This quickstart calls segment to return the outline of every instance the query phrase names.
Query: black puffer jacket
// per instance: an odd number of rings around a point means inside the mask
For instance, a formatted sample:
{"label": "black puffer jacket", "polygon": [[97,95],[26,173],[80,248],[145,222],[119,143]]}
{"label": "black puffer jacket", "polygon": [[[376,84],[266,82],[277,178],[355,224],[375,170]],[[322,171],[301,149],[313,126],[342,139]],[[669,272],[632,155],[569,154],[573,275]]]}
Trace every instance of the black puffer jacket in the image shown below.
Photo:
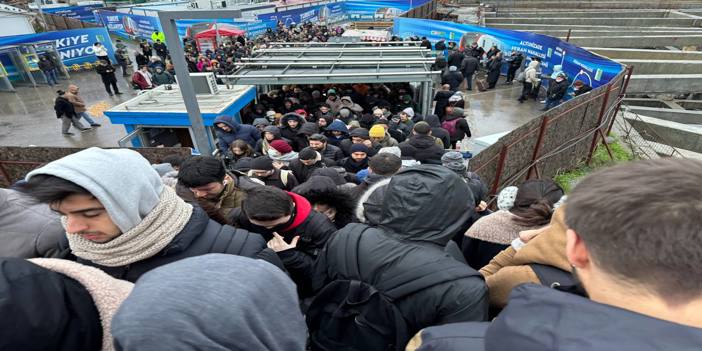
{"label": "black puffer jacket", "polygon": [[[307,146],[307,140],[305,136],[300,134],[303,124],[305,124],[305,119],[300,115],[296,113],[286,113],[281,119],[281,123],[280,132],[282,137],[291,141],[290,144],[294,151],[299,152],[303,148]],[[291,129],[288,125],[288,120],[293,120],[293,119],[298,121],[298,125],[295,129]]]}
{"label": "black puffer jacket", "polygon": [[565,79],[560,82],[555,81],[557,80],[552,80],[548,89],[547,93],[547,97],[552,100],[562,100],[565,95],[567,91],[568,87],[568,81]]}
{"label": "black puffer jacket", "polygon": [[[187,224],[163,250],[151,257],[125,266],[113,267],[102,266],[84,259],[76,258],[77,262],[99,268],[115,278],[134,282],[142,275],[150,270],[181,259],[212,253],[222,253],[262,259],[283,269],[283,264],[274,252],[266,247],[266,242],[261,235],[218,223],[210,219],[202,209],[196,206]],[[67,240],[62,243],[63,249],[69,249]]]}
{"label": "black puffer jacket", "polygon": [[58,118],[66,117],[71,118],[77,116],[75,109],[72,103],[62,96],[58,96],[55,101],[54,109],[57,117]]}
{"label": "black puffer jacket", "polygon": [[410,157],[424,164],[441,164],[441,158],[445,151],[444,149],[437,145],[434,137],[429,135],[414,135],[407,141],[400,144],[399,147],[403,157]]}
{"label": "black puffer jacket", "polygon": [[316,270],[313,285],[317,291],[333,280],[350,278],[351,272],[345,269],[348,252],[345,245],[348,238],[362,234],[357,255],[362,280],[374,286],[382,286],[384,281],[434,262],[441,262],[449,269],[457,264],[473,275],[433,286],[397,300],[395,304],[405,318],[411,335],[428,326],[461,321],[486,321],[488,311],[487,288],[482,278],[458,259],[445,251],[450,239],[472,212],[472,195],[468,187],[459,176],[444,167],[436,165],[421,165],[406,169],[394,175],[384,190],[384,196],[375,197],[376,204],[364,203],[369,197],[363,196],[359,205],[372,205],[376,210],[374,215],[365,217],[367,224],[350,224],[340,230],[331,238],[316,264]]}

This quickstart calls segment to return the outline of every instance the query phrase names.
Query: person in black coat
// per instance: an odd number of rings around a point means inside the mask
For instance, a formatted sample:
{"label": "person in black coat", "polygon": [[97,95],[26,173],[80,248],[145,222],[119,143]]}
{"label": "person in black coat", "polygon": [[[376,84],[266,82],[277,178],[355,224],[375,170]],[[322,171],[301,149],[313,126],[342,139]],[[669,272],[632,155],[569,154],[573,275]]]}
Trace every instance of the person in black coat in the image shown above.
{"label": "person in black coat", "polygon": [[[103,60],[98,60],[98,64],[96,67],[96,72],[100,75],[106,90],[110,96],[113,96],[115,94],[120,95],[122,94],[119,90],[117,86],[117,80],[115,75],[115,71],[114,67],[107,62]],[[114,94],[110,88],[110,85],[114,91]]]}
{"label": "person in black coat", "polygon": [[449,133],[441,127],[440,118],[436,115],[427,115],[424,120],[431,128],[431,134],[432,136],[441,140],[443,145],[443,149],[447,149],[451,147],[451,141]]}
{"label": "person in black coat", "polygon": [[61,257],[75,260],[80,263],[96,267],[116,278],[134,282],[143,274],[155,268],[184,258],[212,253],[225,253],[263,259],[282,268],[282,264],[260,235],[222,225],[210,219],[201,208],[192,206],[176,195],[175,190],[163,184],[158,174],[140,154],[131,150],[89,148],[52,162],[27,174],[27,183],[20,190],[41,203],[52,204],[54,210],[65,216],[67,235],[59,245],[62,252]]}
{"label": "person in black coat", "polygon": [[550,82],[547,92],[546,101],[545,107],[541,111],[546,111],[558,105],[562,100],[564,98],[568,88],[568,81],[565,73],[562,72],[557,75],[556,79]]}
{"label": "person in black coat", "polygon": [[441,157],[444,153],[444,149],[438,145],[437,145],[435,137],[431,135],[431,127],[425,122],[419,122],[413,126],[413,136],[399,145],[403,157],[410,157],[424,164],[441,164]]}
{"label": "person in black coat", "polygon": [[293,192],[306,198],[312,205],[314,210],[327,216],[334,224],[338,230],[353,222],[357,222],[355,215],[356,201],[349,190],[338,186],[330,177],[318,175],[310,177],[308,181],[294,188]]}
{"label": "person in black coat", "polygon": [[454,51],[451,51],[447,59],[448,67],[453,66],[460,67],[462,61],[464,57],[464,54],[460,51],[456,50],[452,50]]}
{"label": "person in black coat", "polygon": [[508,71],[507,74],[505,84],[511,84],[515,77],[515,73],[520,69],[524,58],[521,52],[513,51],[510,57],[506,58],[505,61],[509,63]]}
{"label": "person in black coat", "polygon": [[265,156],[261,156],[252,160],[251,164],[251,168],[248,173],[248,177],[257,179],[264,183],[265,185],[275,187],[286,191],[290,191],[300,183],[295,176],[292,171],[285,169],[279,169],[274,167],[272,158]]}
{"label": "person in black coat", "polygon": [[472,84],[473,76],[479,67],[479,60],[474,56],[470,55],[466,55],[461,64],[460,69],[466,81],[467,90],[472,90]]}
{"label": "person in black coat", "polygon": [[336,165],[335,161],[328,159],[324,159],[321,154],[311,147],[306,147],[300,151],[297,159],[291,161],[288,167],[292,172],[299,183],[303,183],[308,180],[314,170]]}
{"label": "person in black coat", "polygon": [[[340,230],[330,239],[315,265],[313,285],[316,292],[335,280],[358,279],[382,290],[389,279],[418,270],[430,264],[440,266],[436,272],[459,269],[465,274],[396,300],[394,304],[404,318],[410,335],[425,327],[462,321],[485,321],[488,316],[488,303],[487,288],[481,276],[463,262],[460,253],[455,253],[455,245],[450,239],[472,212],[472,196],[470,190],[460,177],[445,167],[437,165],[422,165],[402,170],[390,179],[371,188],[359,201],[357,212],[362,223],[352,223]],[[357,257],[360,277],[355,277],[348,267],[347,261],[351,255]],[[349,247],[357,241],[359,246]]]}
{"label": "person in black coat", "polygon": [[430,41],[425,37],[422,37],[421,41],[420,46],[421,47],[425,48],[429,50],[432,50],[432,45]]}
{"label": "person in black coat", "polygon": [[268,244],[278,255],[291,276],[298,286],[298,290],[303,296],[311,292],[310,280],[314,262],[327,241],[337,230],[333,223],[323,214],[313,211],[310,202],[300,195],[267,186],[255,188],[249,191],[241,207],[232,211],[230,220],[235,226],[261,234]]}
{"label": "person in black coat", "polygon": [[457,66],[449,66],[449,71],[445,73],[442,77],[442,84],[448,84],[451,91],[457,91],[463,80],[463,75],[458,70]]}
{"label": "person in black coat", "polygon": [[478,46],[478,42],[473,42],[468,50],[468,55],[473,57],[477,59],[477,60],[481,60],[484,54],[485,54],[485,50],[482,47]]}
{"label": "person in black coat", "polygon": [[443,84],[440,91],[438,90],[435,95],[434,100],[436,103],[434,111],[434,114],[442,118],[445,114],[446,106],[450,105],[448,99],[455,93],[451,89],[449,84]]}
{"label": "person in black coat", "polygon": [[56,115],[56,117],[62,120],[62,135],[74,135],[69,131],[71,124],[82,132],[92,129],[89,127],[84,127],[80,121],[80,119],[75,111],[74,105],[64,96],[65,92],[59,89],[57,92],[58,95],[55,101],[54,108]]}
{"label": "person in black coat", "polygon": [[344,153],[339,147],[329,144],[327,137],[322,134],[312,134],[308,139],[310,147],[321,154],[323,159],[328,159],[337,162],[345,157]]}
{"label": "person in black coat", "polygon": [[591,87],[580,80],[576,80],[573,84],[573,88],[574,90],[573,95],[575,96],[579,96],[586,93],[591,91],[593,87]]}
{"label": "person in black coat", "polygon": [[499,79],[501,71],[502,65],[502,52],[498,52],[493,56],[491,57],[487,64],[488,71],[487,80],[488,85],[488,89],[494,89]]}
{"label": "person in black coat", "polygon": [[305,136],[300,133],[302,127],[305,122],[304,117],[294,112],[291,112],[284,115],[281,119],[280,124],[281,122],[280,132],[282,137],[292,142],[290,144],[294,151],[299,152],[303,148],[307,146],[307,141]]}

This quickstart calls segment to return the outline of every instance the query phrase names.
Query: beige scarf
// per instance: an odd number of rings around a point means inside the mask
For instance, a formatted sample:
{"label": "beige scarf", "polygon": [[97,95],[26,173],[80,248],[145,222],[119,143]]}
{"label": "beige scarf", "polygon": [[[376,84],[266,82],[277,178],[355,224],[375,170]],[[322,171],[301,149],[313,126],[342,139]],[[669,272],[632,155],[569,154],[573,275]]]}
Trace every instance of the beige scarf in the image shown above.
{"label": "beige scarf", "polygon": [[[114,267],[127,265],[153,256],[166,247],[185,226],[191,217],[193,207],[177,196],[174,190],[169,187],[164,187],[157,205],[138,225],[107,243],[96,243],[86,239],[79,235],[67,233],[70,248],[76,256],[103,266]],[[65,229],[66,223],[66,218],[62,216],[62,222]]]}

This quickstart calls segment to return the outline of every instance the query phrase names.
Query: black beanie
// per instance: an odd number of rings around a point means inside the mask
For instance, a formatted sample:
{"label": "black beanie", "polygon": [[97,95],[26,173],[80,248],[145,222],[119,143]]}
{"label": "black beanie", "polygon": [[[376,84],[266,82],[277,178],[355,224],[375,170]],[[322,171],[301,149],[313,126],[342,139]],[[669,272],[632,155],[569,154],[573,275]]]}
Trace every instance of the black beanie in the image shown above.
{"label": "black beanie", "polygon": [[299,152],[298,157],[301,160],[312,160],[316,159],[317,155],[317,153],[314,149],[310,147],[306,147]]}
{"label": "black beanie", "polygon": [[272,159],[266,156],[261,156],[263,157],[258,157],[254,159],[251,163],[251,170],[266,170],[266,171],[274,169],[272,161]]}

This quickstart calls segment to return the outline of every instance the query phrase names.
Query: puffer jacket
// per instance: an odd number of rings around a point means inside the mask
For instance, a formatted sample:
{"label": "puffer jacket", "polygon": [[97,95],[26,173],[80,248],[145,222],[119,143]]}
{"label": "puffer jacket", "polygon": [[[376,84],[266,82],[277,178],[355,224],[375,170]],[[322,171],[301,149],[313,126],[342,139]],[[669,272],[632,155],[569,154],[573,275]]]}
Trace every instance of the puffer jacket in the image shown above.
{"label": "puffer jacket", "polygon": [[[381,289],[384,281],[434,262],[442,262],[447,269],[457,266],[464,267],[468,274],[476,272],[447,251],[450,239],[473,212],[472,195],[468,187],[459,176],[444,167],[436,165],[422,165],[406,169],[394,175],[386,186],[371,188],[359,201],[359,206],[369,206],[374,214],[364,216],[365,224],[351,223],[337,232],[330,240],[317,262],[313,285],[317,291],[330,282],[339,279],[349,279],[352,273],[345,268],[348,257],[347,240],[361,235],[357,254],[361,280]],[[405,318],[410,335],[428,326],[461,321],[484,321],[487,317],[487,287],[479,275],[474,274],[430,287],[395,301],[395,305]],[[376,190],[385,192],[369,200]]]}
{"label": "puffer jacket", "polygon": [[441,158],[445,152],[443,148],[437,145],[435,137],[428,135],[414,135],[409,140],[402,143],[399,146],[403,157],[410,157],[424,164],[441,164]]}
{"label": "puffer jacket", "polygon": [[[186,225],[165,248],[155,255],[146,259],[123,266],[115,267],[103,266],[78,257],[76,261],[83,264],[96,267],[118,279],[134,282],[143,274],[157,267],[189,257],[198,256],[210,253],[222,253],[262,259],[283,269],[283,264],[275,253],[266,246],[266,242],[261,235],[226,225],[222,225],[209,218],[205,212],[200,207],[194,207],[192,215]],[[61,244],[63,250],[68,252],[68,241],[64,240]]]}
{"label": "puffer jacket", "polygon": [[451,146],[451,139],[448,131],[442,128],[439,117],[436,114],[432,115],[428,115],[423,119],[431,126],[432,136],[437,138],[441,140],[443,145],[444,149],[449,149]]}
{"label": "puffer jacket", "polygon": [[[218,143],[218,147],[221,152],[225,153],[229,150],[229,145],[236,140],[242,140],[251,146],[254,147],[260,138],[260,133],[256,128],[250,125],[240,124],[234,120],[232,116],[219,116],[214,120],[213,124],[215,128],[215,133],[219,141]],[[226,132],[216,125],[220,123],[227,125],[232,131]]]}

